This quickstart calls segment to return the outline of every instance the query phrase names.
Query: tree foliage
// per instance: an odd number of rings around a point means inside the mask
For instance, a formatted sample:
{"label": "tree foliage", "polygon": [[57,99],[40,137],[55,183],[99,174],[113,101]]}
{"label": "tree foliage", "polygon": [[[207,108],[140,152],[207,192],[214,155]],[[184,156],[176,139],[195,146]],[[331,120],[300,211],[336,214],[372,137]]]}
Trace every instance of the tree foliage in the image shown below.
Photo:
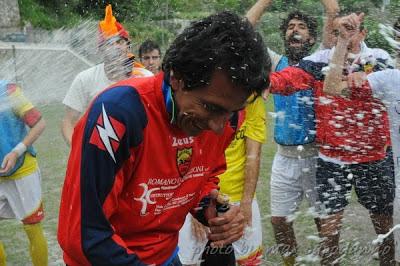
{"label": "tree foliage", "polygon": [[[122,22],[139,41],[149,36],[166,45],[176,32],[167,27],[165,22],[174,18],[183,19],[193,19],[204,16],[217,11],[228,9],[243,15],[257,0],[138,0],[23,0],[19,0],[23,20],[29,20],[35,26],[46,28],[54,28],[71,25],[80,19],[92,18],[99,21],[104,15],[104,8],[107,4],[112,3],[115,16]],[[341,8],[344,12],[361,11],[367,14],[365,21],[369,31],[368,45],[390,49],[385,41],[378,33],[378,23],[392,24],[396,17],[389,14],[400,14],[400,1],[394,0],[382,11],[382,0],[339,0]],[[282,48],[282,42],[277,30],[281,21],[291,10],[299,9],[317,17],[321,25],[323,21],[324,10],[319,0],[273,0],[272,6],[267,10],[264,21],[261,26],[268,43]]]}

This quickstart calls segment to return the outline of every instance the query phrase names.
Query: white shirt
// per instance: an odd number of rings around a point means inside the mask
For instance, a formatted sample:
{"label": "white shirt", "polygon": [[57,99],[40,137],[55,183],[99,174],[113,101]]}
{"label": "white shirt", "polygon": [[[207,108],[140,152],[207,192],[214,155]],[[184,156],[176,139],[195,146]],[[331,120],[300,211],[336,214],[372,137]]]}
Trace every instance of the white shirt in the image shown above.
{"label": "white shirt", "polygon": [[[393,151],[393,156],[395,163],[396,197],[394,203],[394,224],[400,224],[400,151],[400,80],[400,70],[396,69],[390,69],[373,73],[367,76],[370,85],[374,96],[382,100],[382,102],[386,105],[388,112],[390,125],[390,129]],[[400,230],[396,230],[394,234],[396,244],[395,251],[397,261],[400,261],[400,236]]]}
{"label": "white shirt", "polygon": [[386,106],[389,117],[391,138],[393,150],[393,155],[395,162],[395,166],[397,174],[400,178],[400,114],[400,70],[396,69],[388,69],[381,71],[372,73],[369,75],[367,77],[372,90],[374,97],[379,98]]}
{"label": "white shirt", "polygon": [[[378,59],[387,60],[387,65],[394,67],[395,66],[395,62],[394,61],[386,51],[379,48],[368,48],[364,42],[362,42],[360,52],[357,56],[358,58],[359,56],[360,61],[370,61],[374,62]],[[334,47],[330,49],[320,50],[317,51],[311,55],[304,58],[303,59],[303,60],[307,60],[315,62],[326,63],[327,65],[330,61],[334,53],[335,49],[335,47]]]}
{"label": "white shirt", "polygon": [[92,67],[79,73],[75,78],[63,101],[63,104],[81,113],[85,112],[88,106],[91,101],[98,93],[112,84],[113,82],[108,79],[105,72],[104,67],[104,63],[97,65]]}
{"label": "white shirt", "polygon": [[[81,113],[84,113],[88,107],[90,103],[98,93],[105,89],[114,83],[114,81],[109,80],[106,75],[104,68],[104,63],[92,67],[79,73],[75,78],[63,101],[63,104]],[[138,77],[142,77],[153,76],[152,72],[149,71],[143,68],[134,67],[133,70],[134,75]]]}
{"label": "white shirt", "polygon": [[[378,48],[369,48],[363,41],[361,44],[360,54],[354,55],[356,60],[362,63],[370,62],[374,64],[379,64],[378,59],[386,61],[386,64],[390,66],[394,66],[394,61],[386,51]],[[311,55],[303,58],[303,60],[315,62],[328,64],[333,56],[336,47],[332,47],[334,48],[322,50],[317,51]],[[355,162],[345,162],[340,160],[336,158],[329,157],[319,152],[319,157],[325,161],[341,165],[351,164]],[[351,71],[352,65],[348,66],[347,67],[350,73]],[[321,69],[323,72],[328,70],[328,68]]]}
{"label": "white shirt", "polygon": [[278,54],[272,50],[268,48],[268,54],[270,57],[272,66],[271,71],[274,72],[276,71],[276,68],[280,61],[283,55]]}

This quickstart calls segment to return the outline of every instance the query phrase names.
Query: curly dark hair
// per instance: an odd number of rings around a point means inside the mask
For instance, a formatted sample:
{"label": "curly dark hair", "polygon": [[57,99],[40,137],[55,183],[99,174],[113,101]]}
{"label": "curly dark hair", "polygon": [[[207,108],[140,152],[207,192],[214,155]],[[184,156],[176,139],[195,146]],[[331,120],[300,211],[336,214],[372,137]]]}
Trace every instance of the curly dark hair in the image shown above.
{"label": "curly dark hair", "polygon": [[311,36],[315,39],[317,39],[317,26],[318,28],[317,20],[313,17],[306,14],[300,11],[297,10],[290,13],[287,18],[283,20],[280,29],[283,36],[285,39],[287,29],[290,21],[293,19],[297,19],[304,22],[307,26],[309,32]]}
{"label": "curly dark hair", "polygon": [[139,58],[141,58],[144,53],[152,52],[154,50],[158,50],[160,55],[161,55],[161,51],[160,47],[157,43],[152,40],[148,40],[150,39],[146,40],[140,45],[138,52],[139,54]]}
{"label": "curly dark hair", "polygon": [[218,70],[225,71],[231,78],[233,84],[244,89],[250,93],[259,93],[269,85],[269,74],[271,67],[271,61],[268,55],[266,54],[262,37],[256,32],[248,21],[231,12],[225,11],[194,22],[177,37],[166,52],[162,66],[164,72],[168,74],[172,69],[175,76],[184,81],[185,89],[189,90],[206,86],[210,83],[213,73]]}

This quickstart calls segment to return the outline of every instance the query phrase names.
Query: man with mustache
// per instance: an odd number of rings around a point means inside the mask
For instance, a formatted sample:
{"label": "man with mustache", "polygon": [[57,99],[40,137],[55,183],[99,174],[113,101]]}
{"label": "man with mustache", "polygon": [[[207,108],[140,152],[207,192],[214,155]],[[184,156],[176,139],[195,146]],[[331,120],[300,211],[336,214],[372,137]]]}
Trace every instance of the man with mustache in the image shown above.
{"label": "man with mustache", "polygon": [[[271,177],[271,220],[277,245],[286,265],[294,265],[297,254],[297,245],[293,227],[293,223],[291,219],[304,197],[309,201],[311,207],[316,208],[315,178],[317,150],[315,146],[315,127],[312,94],[312,89],[294,93],[290,96],[274,95],[274,106],[276,115],[274,135],[275,140],[278,145],[278,149],[273,161]],[[268,49],[272,61],[273,71],[279,71],[289,66],[297,64],[304,57],[309,55],[317,37],[317,24],[316,19],[299,11],[294,11],[284,20],[280,28],[284,41],[285,55],[279,55]],[[247,16],[250,22],[255,25],[265,9],[273,1],[265,0],[260,0],[248,11]],[[327,25],[332,25],[332,14],[336,14],[339,8],[336,1],[332,0],[323,1],[328,16]],[[315,217],[315,224],[319,227],[319,219]]]}

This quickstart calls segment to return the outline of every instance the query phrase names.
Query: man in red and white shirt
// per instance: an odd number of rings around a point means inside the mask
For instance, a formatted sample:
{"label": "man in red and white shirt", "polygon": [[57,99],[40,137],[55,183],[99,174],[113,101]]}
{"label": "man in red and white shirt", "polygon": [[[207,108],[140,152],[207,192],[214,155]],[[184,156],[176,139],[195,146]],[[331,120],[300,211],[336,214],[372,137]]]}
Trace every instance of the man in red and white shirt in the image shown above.
{"label": "man in red and white shirt", "polygon": [[[340,41],[334,49],[320,51],[301,61],[299,66],[313,75],[303,74],[299,68],[291,68],[271,75],[271,92],[276,93],[290,93],[299,89],[314,88],[315,96],[315,107],[317,123],[317,142],[319,146],[319,155],[317,173],[317,188],[324,215],[321,220],[322,224],[320,234],[324,237],[322,253],[322,263],[332,263],[339,258],[339,231],[344,208],[348,204],[347,197],[354,185],[360,203],[369,210],[377,234],[383,234],[388,232],[392,225],[393,203],[395,190],[392,154],[386,148],[390,144],[388,119],[385,107],[381,101],[368,96],[359,91],[351,91],[347,97],[332,95],[326,92],[323,86],[329,86],[331,82],[328,77],[324,83],[320,82],[324,79],[323,68],[333,69],[337,64],[332,57],[336,49],[343,49],[347,54],[351,53],[355,54],[353,60],[347,61],[345,72],[380,70],[391,60],[387,53],[379,49],[369,49],[361,43],[365,32],[358,27],[351,40]],[[379,249],[379,253],[382,263],[389,263],[393,261],[393,239],[387,239]],[[341,25],[355,20],[354,14],[341,19]],[[340,67],[340,76],[344,70]]]}

